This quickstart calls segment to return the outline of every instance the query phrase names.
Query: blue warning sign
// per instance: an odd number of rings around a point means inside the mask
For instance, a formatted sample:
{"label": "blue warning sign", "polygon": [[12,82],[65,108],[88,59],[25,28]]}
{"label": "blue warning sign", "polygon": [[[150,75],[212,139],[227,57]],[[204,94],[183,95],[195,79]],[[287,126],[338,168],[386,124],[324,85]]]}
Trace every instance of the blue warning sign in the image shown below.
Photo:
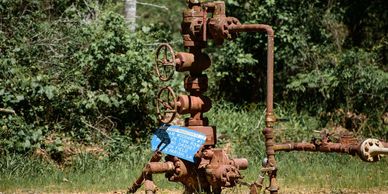
{"label": "blue warning sign", "polygon": [[194,162],[194,156],[196,153],[204,143],[206,139],[206,135],[202,133],[183,127],[179,126],[169,125],[163,125],[157,129],[152,138],[151,143],[152,149],[153,151],[157,150],[157,149],[166,154],[175,156],[182,159],[192,162]]}

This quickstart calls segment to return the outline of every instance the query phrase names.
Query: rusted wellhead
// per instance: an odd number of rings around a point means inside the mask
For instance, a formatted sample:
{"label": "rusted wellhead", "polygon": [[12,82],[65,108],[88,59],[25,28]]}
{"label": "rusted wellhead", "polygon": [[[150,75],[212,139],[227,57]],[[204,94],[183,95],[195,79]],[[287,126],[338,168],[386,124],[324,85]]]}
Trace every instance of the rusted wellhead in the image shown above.
{"label": "rusted wellhead", "polygon": [[214,193],[221,193],[222,187],[232,187],[241,182],[242,177],[240,170],[248,169],[248,161],[244,158],[230,158],[224,150],[216,147],[217,140],[216,135],[216,127],[209,124],[209,119],[203,115],[212,108],[211,99],[204,95],[208,88],[208,76],[203,72],[211,66],[210,56],[202,51],[207,45],[207,41],[212,40],[216,45],[220,45],[226,40],[233,40],[242,32],[265,32],[267,36],[267,87],[265,125],[264,131],[266,155],[258,180],[248,185],[252,194],[260,192],[263,186],[264,177],[268,175],[269,185],[265,188],[272,194],[276,194],[279,189],[277,181],[277,165],[274,152],[285,151],[308,151],[345,153],[359,156],[365,161],[374,162],[380,160],[382,154],[387,154],[387,143],[372,139],[367,139],[361,142],[349,136],[342,136],[339,143],[334,143],[329,140],[329,135],[323,135],[321,140],[314,139],[309,143],[290,143],[276,144],[274,138],[273,128],[277,120],[273,111],[274,83],[274,32],[271,26],[264,24],[241,24],[239,20],[233,17],[227,17],[225,13],[225,5],[224,1],[205,2],[198,0],[187,0],[187,7],[183,12],[183,20],[181,24],[181,32],[184,46],[189,52],[175,52],[169,44],[161,44],[156,51],[156,73],[161,81],[169,81],[173,76],[175,72],[189,72],[184,79],[184,88],[188,94],[182,94],[177,96],[171,87],[163,87],[159,92],[157,98],[157,110],[159,121],[165,124],[171,123],[175,118],[177,114],[190,116],[185,118],[184,127],[206,135],[205,142],[195,155],[193,162],[187,161],[172,155],[167,155],[161,163],[162,155],[160,151],[156,150],[150,161],[145,167],[141,175],[129,189],[130,193],[135,192],[143,182],[147,193],[156,193],[156,187],[152,179],[152,174],[164,173],[167,179],[174,182],[181,182],[185,188],[185,193],[195,193],[199,192]]}

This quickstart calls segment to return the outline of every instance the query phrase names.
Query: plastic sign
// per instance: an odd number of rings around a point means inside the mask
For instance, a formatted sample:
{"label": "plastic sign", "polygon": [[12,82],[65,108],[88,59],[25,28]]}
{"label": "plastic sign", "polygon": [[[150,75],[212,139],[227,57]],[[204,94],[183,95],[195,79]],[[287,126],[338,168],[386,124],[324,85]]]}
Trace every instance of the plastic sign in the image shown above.
{"label": "plastic sign", "polygon": [[192,162],[194,162],[194,156],[196,153],[205,142],[207,136],[202,133],[183,127],[179,126],[167,125],[163,125],[157,129],[154,134],[151,141],[152,151],[158,150],[166,154],[175,156],[182,159]]}

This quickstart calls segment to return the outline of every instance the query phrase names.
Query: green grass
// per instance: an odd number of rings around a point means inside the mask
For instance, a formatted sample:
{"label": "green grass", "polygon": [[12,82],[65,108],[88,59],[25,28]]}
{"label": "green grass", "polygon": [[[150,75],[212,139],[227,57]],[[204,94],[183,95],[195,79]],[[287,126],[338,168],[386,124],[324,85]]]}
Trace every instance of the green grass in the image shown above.
{"label": "green grass", "polygon": [[388,188],[388,173],[387,169],[388,163],[386,159],[376,163],[367,163],[360,160],[357,156],[341,155],[330,153],[331,154],[317,153],[281,153],[278,158],[279,166],[278,178],[283,185],[295,188],[301,188],[305,187],[316,188],[325,188],[334,190],[347,189],[358,190],[358,191],[371,189],[374,188]]}
{"label": "green grass", "polygon": [[[61,191],[74,192],[102,192],[123,191],[132,183],[139,174],[142,168],[142,163],[146,161],[141,159],[136,165],[131,166],[124,160],[111,162],[107,161],[101,161],[91,156],[84,155],[78,158],[76,162],[76,167],[72,167],[62,170],[53,164],[47,163],[38,159],[34,159],[16,156],[1,159],[0,191],[12,192],[14,191],[57,192]],[[388,173],[386,169],[388,165],[388,161],[385,159],[377,163],[367,163],[363,162],[356,157],[342,155],[311,153],[280,153],[277,158],[279,163],[278,179],[282,189],[292,188],[295,189],[319,189],[336,190],[347,189],[361,191],[365,191],[378,188],[382,189],[387,188],[388,182]],[[251,182],[255,180],[260,167],[260,161],[250,162],[250,167],[242,173],[246,176],[244,181]],[[159,187],[164,189],[183,190],[179,184],[171,183],[165,180],[163,175],[155,175],[155,182]],[[143,154],[148,156],[149,152]]]}
{"label": "green grass", "polygon": [[[59,168],[56,164],[47,162],[39,159],[22,156],[16,156],[2,157],[0,161],[1,172],[0,177],[0,191],[6,191],[10,192],[17,191],[56,192],[62,191],[75,192],[108,192],[125,190],[135,179],[139,175],[151,152],[145,148],[145,152],[140,154],[136,162],[131,164],[130,160],[134,159],[133,153],[125,153],[133,157],[123,158],[115,161],[111,161],[104,159],[102,160],[90,154],[83,154],[77,157],[71,166],[64,169]],[[156,176],[156,181],[169,188],[178,188],[177,186],[164,180],[162,176]]]}
{"label": "green grass", "polygon": [[[138,176],[152,153],[148,144],[134,145],[128,142],[123,151],[121,146],[117,147],[115,157],[103,157],[90,154],[80,154],[74,160],[71,166],[65,167],[60,167],[53,162],[48,162],[38,158],[29,156],[11,155],[0,157],[0,192],[7,192],[21,191],[54,192],[64,191],[73,192],[101,192],[124,191]],[[341,193],[342,190],[365,191],[372,189],[384,190],[388,189],[388,161],[385,157],[378,163],[364,163],[358,157],[341,154],[334,154],[290,152],[277,154],[278,168],[278,180],[283,191],[289,188],[300,190],[315,190],[324,189],[333,193]],[[238,157],[247,157],[250,162],[250,167],[242,173],[245,177],[244,181],[251,182],[256,179],[264,156],[263,138],[261,132],[263,125],[264,107],[253,105],[239,109],[230,105],[217,105],[206,115],[210,118],[210,123],[217,126],[218,132],[221,136],[218,147],[232,145],[231,155]],[[303,140],[314,135],[308,126],[317,126],[314,120],[304,115],[300,116],[279,110],[278,115],[291,117],[290,122],[280,124],[277,128],[278,139]],[[168,182],[163,175],[155,175],[154,179],[159,188],[174,190],[183,190],[180,184]],[[237,187],[233,192],[240,191]],[[292,133],[291,137],[285,134]]]}

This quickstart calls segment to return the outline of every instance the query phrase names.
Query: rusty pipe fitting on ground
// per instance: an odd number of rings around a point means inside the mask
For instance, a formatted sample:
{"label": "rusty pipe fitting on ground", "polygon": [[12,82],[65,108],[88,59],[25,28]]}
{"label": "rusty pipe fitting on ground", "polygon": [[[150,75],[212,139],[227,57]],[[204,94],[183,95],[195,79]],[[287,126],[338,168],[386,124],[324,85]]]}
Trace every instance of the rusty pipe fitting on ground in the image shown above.
{"label": "rusty pipe fitting on ground", "polygon": [[301,151],[322,152],[330,152],[343,153],[347,153],[353,155],[357,153],[359,149],[359,145],[346,145],[339,143],[328,143],[320,145],[317,145],[313,143],[287,143],[283,144],[275,144],[273,147],[276,152],[283,151]]}
{"label": "rusty pipe fitting on ground", "polygon": [[376,139],[367,139],[359,143],[346,144],[340,143],[323,143],[319,145],[312,143],[295,143],[275,144],[273,147],[276,152],[281,151],[300,151],[323,152],[329,152],[344,153],[352,155],[357,155],[363,160],[367,162],[376,162],[380,160],[382,156],[388,154],[388,147],[384,147],[385,143],[380,141]]}
{"label": "rusty pipe fitting on ground", "polygon": [[157,190],[157,186],[155,184],[152,180],[148,180],[148,179],[144,181],[144,185],[145,191],[146,194],[155,194]]}
{"label": "rusty pipe fitting on ground", "polygon": [[388,143],[384,143],[376,139],[373,139],[369,138],[362,142],[359,148],[359,152],[358,153],[361,159],[368,162],[376,162],[380,160],[383,155],[388,155],[388,147],[386,147],[386,144]]}

